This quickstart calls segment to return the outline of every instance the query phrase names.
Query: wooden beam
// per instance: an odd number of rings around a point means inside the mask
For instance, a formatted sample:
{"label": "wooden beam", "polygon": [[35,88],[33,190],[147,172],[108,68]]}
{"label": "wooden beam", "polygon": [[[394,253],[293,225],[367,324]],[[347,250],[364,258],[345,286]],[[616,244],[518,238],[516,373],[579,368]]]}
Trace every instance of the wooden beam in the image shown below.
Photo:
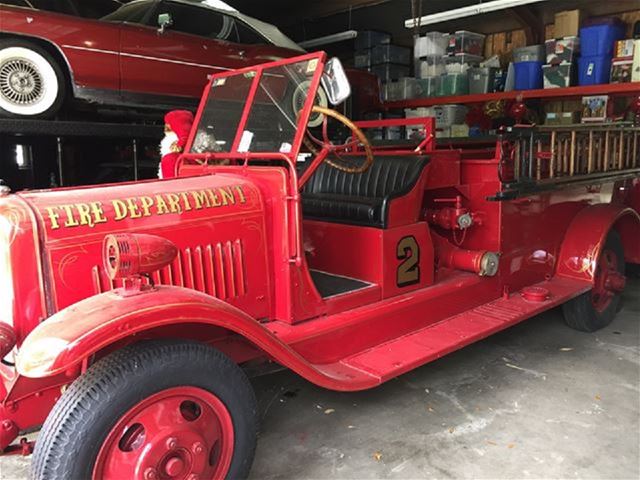
{"label": "wooden beam", "polygon": [[535,15],[529,7],[523,6],[525,7],[520,7],[508,9],[507,11],[520,25],[524,30],[528,46],[529,45],[535,45],[543,43],[545,39],[545,26],[541,16]]}

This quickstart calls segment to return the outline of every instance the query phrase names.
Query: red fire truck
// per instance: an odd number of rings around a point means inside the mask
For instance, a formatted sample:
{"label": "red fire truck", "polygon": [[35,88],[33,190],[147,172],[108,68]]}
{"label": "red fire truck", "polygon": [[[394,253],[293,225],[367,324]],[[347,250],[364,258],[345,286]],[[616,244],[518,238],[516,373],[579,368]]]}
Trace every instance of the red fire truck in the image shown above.
{"label": "red fire truck", "polygon": [[[335,103],[350,90],[339,64],[318,53],[213,76],[202,100],[188,146],[177,167],[178,179],[10,194],[0,198],[0,374],[0,448],[7,448],[23,432],[43,425],[33,453],[34,479],[194,479],[243,478],[249,473],[256,443],[256,400],[242,367],[272,362],[291,369],[309,381],[331,390],[365,390],[560,304],[569,327],[592,332],[613,321],[625,283],[624,262],[640,263],[640,130],[630,125],[544,128],[518,127],[504,132],[496,143],[438,149],[433,118],[353,123],[336,112],[313,105],[320,82]],[[372,144],[362,130],[401,126],[414,133],[413,139],[397,145]],[[284,100],[303,83],[308,89],[297,113]],[[306,126],[312,110],[325,116],[323,127],[311,132]],[[343,124],[345,143],[332,142],[329,121]]]}

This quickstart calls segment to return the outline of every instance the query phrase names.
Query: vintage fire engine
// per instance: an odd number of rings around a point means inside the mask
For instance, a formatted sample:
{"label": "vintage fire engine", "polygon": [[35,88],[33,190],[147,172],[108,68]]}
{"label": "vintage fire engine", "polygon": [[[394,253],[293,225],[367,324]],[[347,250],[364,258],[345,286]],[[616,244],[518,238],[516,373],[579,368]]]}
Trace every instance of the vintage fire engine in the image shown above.
{"label": "vintage fire engine", "polygon": [[[343,391],[365,390],[560,304],[568,325],[581,331],[595,331],[613,321],[625,283],[624,262],[640,263],[640,130],[628,124],[554,129],[519,127],[504,132],[497,143],[437,149],[433,118],[352,123],[335,111],[314,106],[315,93],[321,83],[335,104],[350,90],[338,63],[318,53],[213,76],[205,92],[187,148],[177,167],[178,179],[3,195],[0,201],[1,386],[0,447],[6,448],[23,432],[43,425],[33,456],[34,479],[183,479],[244,478],[250,470],[256,441],[256,400],[242,366],[271,362],[288,368],[321,387]],[[418,134],[417,140],[394,146],[372,145],[362,130],[401,125]],[[304,83],[308,91],[298,113],[284,99]],[[330,141],[329,119],[350,131],[344,144]],[[305,128],[312,110],[326,117],[319,132]]]}

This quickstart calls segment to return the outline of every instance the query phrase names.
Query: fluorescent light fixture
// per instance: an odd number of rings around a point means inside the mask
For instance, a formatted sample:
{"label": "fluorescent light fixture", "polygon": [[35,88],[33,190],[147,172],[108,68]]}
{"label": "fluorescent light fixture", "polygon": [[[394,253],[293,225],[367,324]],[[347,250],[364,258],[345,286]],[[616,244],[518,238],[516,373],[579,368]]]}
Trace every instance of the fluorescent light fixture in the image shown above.
{"label": "fluorescent light fixture", "polygon": [[413,18],[405,21],[405,28],[415,28],[418,24],[422,26],[456,20],[462,18],[474,16],[496,11],[523,6],[529,4],[539,3],[549,0],[495,0],[456,9],[449,10],[424,16],[419,19]]}
{"label": "fluorescent light fixture", "polygon": [[26,145],[17,144],[15,147],[15,158],[16,164],[19,170],[27,170],[31,169],[32,163],[32,154],[31,147]]}
{"label": "fluorescent light fixture", "polygon": [[344,32],[343,32],[301,42],[299,44],[302,48],[308,49],[330,44],[336,43],[349,40],[354,39],[358,36],[358,32],[354,30],[349,30]]}

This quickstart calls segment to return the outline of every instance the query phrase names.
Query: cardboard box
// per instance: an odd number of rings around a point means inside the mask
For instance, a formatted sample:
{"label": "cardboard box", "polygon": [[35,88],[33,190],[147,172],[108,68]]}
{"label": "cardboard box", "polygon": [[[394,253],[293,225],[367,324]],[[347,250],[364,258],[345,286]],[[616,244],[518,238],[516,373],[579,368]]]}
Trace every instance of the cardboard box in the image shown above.
{"label": "cardboard box", "polygon": [[575,72],[574,64],[568,63],[562,63],[564,64],[552,65],[543,65],[544,89],[556,88],[564,88],[572,86],[574,84]]}
{"label": "cardboard box", "polygon": [[614,59],[611,69],[610,83],[627,83],[632,81],[633,64],[633,60],[621,59]]}
{"label": "cardboard box", "polygon": [[546,118],[545,125],[552,126],[566,126],[573,125],[579,123],[580,116],[579,112],[563,112],[557,113],[551,112],[546,114]]}
{"label": "cardboard box", "polygon": [[604,122],[607,120],[609,112],[609,96],[588,96],[582,97],[582,123],[599,122],[599,123]]}
{"label": "cardboard box", "polygon": [[621,40],[616,42],[614,57],[619,58],[623,58],[627,57],[629,58],[633,58],[635,50],[635,40],[631,39]]}
{"label": "cardboard box", "polygon": [[632,69],[632,82],[640,82],[640,40],[635,40],[635,48],[634,59]]}
{"label": "cardboard box", "polygon": [[555,23],[554,36],[557,38],[574,36],[578,36],[581,23],[581,10],[572,10],[570,11],[564,11],[560,12],[555,15]]}

